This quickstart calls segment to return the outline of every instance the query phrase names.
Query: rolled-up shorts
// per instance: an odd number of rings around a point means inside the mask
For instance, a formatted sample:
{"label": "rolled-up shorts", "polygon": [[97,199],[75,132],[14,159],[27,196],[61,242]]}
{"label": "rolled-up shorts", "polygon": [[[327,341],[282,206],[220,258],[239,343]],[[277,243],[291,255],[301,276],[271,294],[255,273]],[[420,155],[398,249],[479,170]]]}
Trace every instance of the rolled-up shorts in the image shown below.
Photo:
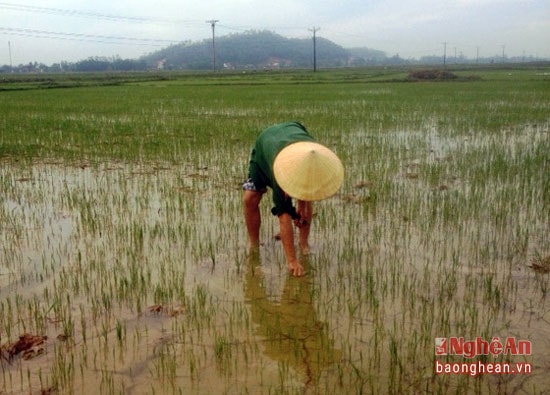
{"label": "rolled-up shorts", "polygon": [[[256,192],[263,193],[267,192],[267,186],[268,184],[264,178],[263,174],[255,162],[251,160],[249,164],[248,175],[246,180],[242,186],[243,190],[251,191]],[[252,150],[251,157],[254,155],[254,150]]]}
{"label": "rolled-up shorts", "polygon": [[244,190],[257,192],[261,193],[265,193],[267,190],[267,188],[265,187],[261,188],[257,187],[252,178],[248,178],[242,185],[242,189]]}

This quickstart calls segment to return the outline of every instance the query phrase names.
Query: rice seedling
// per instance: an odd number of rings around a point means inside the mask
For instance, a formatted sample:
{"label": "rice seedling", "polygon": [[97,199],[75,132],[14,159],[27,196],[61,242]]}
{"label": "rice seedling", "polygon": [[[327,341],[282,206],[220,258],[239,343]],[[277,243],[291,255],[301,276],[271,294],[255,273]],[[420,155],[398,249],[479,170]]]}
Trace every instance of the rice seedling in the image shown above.
{"label": "rice seedling", "polygon": [[[483,393],[523,391],[537,393],[549,386],[545,373],[549,280],[546,262],[550,252],[548,168],[550,98],[545,77],[526,67],[512,78],[496,71],[477,71],[483,79],[469,82],[413,83],[380,81],[382,75],[352,71],[271,75],[177,76],[155,81],[134,76],[131,83],[102,87],[90,82],[72,89],[1,91],[0,157],[0,336],[2,344],[2,392],[23,392],[182,393],[227,392],[248,393]],[[268,197],[262,202],[262,243],[258,256],[246,254],[246,235],[242,224],[240,184],[245,176],[249,151],[257,133],[267,125],[292,118],[303,122],[319,140],[337,151],[346,168],[346,180],[338,196],[316,204],[306,278],[288,278]],[[532,342],[532,354],[520,357],[509,355],[501,361],[532,363],[531,375],[439,375],[434,373],[435,338],[504,339],[511,336]],[[6,348],[25,333],[48,337],[41,353],[7,361]],[[464,358],[448,354],[440,360],[457,363]],[[470,360],[489,362],[491,355]]]}

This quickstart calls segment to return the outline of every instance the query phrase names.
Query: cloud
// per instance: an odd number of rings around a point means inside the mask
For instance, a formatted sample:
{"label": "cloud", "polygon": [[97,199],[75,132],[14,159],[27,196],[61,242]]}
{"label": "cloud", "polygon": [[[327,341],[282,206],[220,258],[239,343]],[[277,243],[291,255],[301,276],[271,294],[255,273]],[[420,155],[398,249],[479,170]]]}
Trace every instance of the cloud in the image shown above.
{"label": "cloud", "polygon": [[[492,52],[504,44],[511,55],[527,51],[550,58],[550,49],[547,43],[550,32],[550,8],[545,0],[456,0],[452,1],[434,0],[283,0],[277,1],[269,0],[205,0],[196,2],[176,0],[109,1],[99,0],[89,3],[83,3],[72,0],[51,0],[46,3],[36,0],[26,0],[25,4],[36,9],[20,10],[0,8],[0,28],[28,29],[79,34],[122,36],[140,39],[161,39],[179,41],[208,39],[212,33],[206,20],[217,19],[216,32],[220,35],[251,30],[271,30],[286,36],[303,38],[311,36],[310,27],[320,27],[319,35],[345,47],[366,46],[406,57],[414,57],[441,52],[442,42],[448,42],[470,56],[475,55],[476,45]],[[153,45],[110,43],[53,39],[0,30],[5,42],[10,39],[19,62],[35,60],[48,62],[65,59],[71,61],[93,56],[119,55],[123,57],[134,57],[158,49]],[[0,51],[0,64],[5,64],[7,51]],[[86,15],[86,13],[119,16],[115,18]],[[55,13],[48,10],[57,9],[65,12]],[[140,23],[132,18],[146,18]],[[79,12],[70,14],[71,9]]]}

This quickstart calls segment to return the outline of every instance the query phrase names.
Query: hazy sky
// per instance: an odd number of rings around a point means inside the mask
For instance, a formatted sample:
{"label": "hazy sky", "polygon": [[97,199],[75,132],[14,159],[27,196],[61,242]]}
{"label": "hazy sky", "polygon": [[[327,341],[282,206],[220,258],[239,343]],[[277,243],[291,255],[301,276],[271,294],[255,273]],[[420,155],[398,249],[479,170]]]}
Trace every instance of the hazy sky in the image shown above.
{"label": "hazy sky", "polygon": [[497,55],[516,56],[534,56],[550,58],[550,0],[542,0],[280,0],[142,0],[138,1],[116,0],[75,1],[71,0],[13,0],[0,3],[0,65],[10,63],[10,51],[13,65],[35,61],[50,64],[62,61],[75,61],[94,56],[119,56],[123,58],[135,58],[175,43],[188,40],[195,41],[211,38],[211,26],[205,21],[216,19],[216,36],[253,30],[270,30],[287,37],[310,38],[312,27],[321,28],[316,34],[347,48],[359,46],[382,50],[389,56],[397,54],[404,58],[416,58],[432,55],[442,56],[445,42],[448,56],[461,55],[475,59],[478,50],[481,57]]}

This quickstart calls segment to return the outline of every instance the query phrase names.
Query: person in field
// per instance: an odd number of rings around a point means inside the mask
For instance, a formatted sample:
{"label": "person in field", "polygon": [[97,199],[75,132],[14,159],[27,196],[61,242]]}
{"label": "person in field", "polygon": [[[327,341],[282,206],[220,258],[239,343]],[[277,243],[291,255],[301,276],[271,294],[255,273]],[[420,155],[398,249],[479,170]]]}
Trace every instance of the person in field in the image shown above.
{"label": "person in field", "polygon": [[[299,230],[299,246],[302,254],[307,255],[309,251],[309,237],[312,215],[312,201],[323,200],[335,194],[343,182],[344,168],[339,158],[328,148],[316,142],[304,126],[297,122],[286,122],[269,127],[259,134],[250,155],[248,178],[243,185],[243,196],[244,216],[249,238],[249,249],[257,250],[259,246],[259,238],[261,219],[259,204],[268,187],[272,189],[274,206],[271,211],[279,219],[280,237],[290,273],[294,276],[304,276],[304,268],[298,259],[295,251],[293,223]],[[293,204],[293,198],[297,200],[296,208]]]}

